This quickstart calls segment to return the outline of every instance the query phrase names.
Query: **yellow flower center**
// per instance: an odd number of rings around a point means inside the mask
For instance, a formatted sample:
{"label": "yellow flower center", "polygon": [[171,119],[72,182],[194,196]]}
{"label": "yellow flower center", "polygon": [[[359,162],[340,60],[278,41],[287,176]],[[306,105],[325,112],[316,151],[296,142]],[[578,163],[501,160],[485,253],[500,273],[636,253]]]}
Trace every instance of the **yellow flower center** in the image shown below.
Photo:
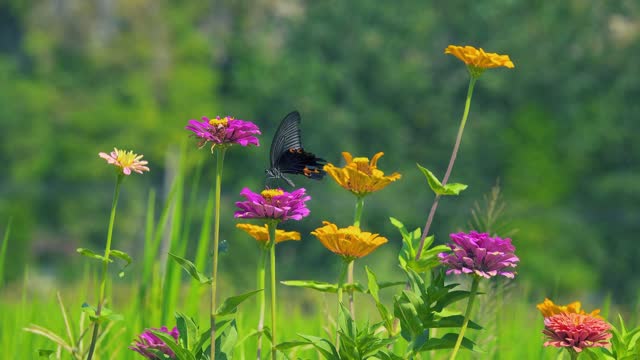
{"label": "yellow flower center", "polygon": [[216,117],[215,119],[211,119],[209,122],[210,125],[216,126],[220,126],[227,127],[228,125],[228,121],[234,119],[231,117],[225,117],[221,119],[220,117]]}
{"label": "yellow flower center", "polygon": [[261,192],[261,196],[267,200],[271,200],[272,198],[276,196],[282,195],[284,194],[283,190],[279,189],[266,189]]}
{"label": "yellow flower center", "polygon": [[372,171],[371,172],[371,167],[369,161],[369,159],[365,157],[358,157],[353,159],[353,162],[356,166],[357,170],[362,172],[368,175],[371,175]]}
{"label": "yellow flower center", "polygon": [[118,150],[117,153],[117,160],[121,165],[124,168],[129,167],[134,163],[137,156],[137,154],[135,154],[131,151]]}

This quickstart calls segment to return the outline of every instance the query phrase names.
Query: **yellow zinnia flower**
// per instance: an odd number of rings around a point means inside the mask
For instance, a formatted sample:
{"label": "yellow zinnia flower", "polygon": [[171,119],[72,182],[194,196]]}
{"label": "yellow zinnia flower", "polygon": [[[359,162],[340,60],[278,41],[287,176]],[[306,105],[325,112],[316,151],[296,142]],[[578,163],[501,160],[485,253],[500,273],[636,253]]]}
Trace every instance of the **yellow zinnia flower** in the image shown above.
{"label": "yellow zinnia flower", "polygon": [[367,255],[373,251],[378,247],[389,240],[376,234],[361,231],[358,227],[352,226],[345,228],[339,228],[334,224],[324,221],[323,226],[310,233],[316,236],[327,249],[343,257],[348,260],[352,260]]}
{"label": "yellow zinnia flower", "polygon": [[380,190],[392,182],[402,178],[397,172],[385,177],[384,172],[377,168],[377,160],[385,154],[383,152],[379,152],[372,157],[371,161],[365,157],[358,157],[354,158],[349,152],[343,152],[342,154],[347,163],[343,168],[339,168],[330,163],[324,166],[324,170],[341,186],[358,196],[363,196],[369,193]]}
{"label": "yellow zinnia flower", "polygon": [[[245,223],[236,224],[236,227],[246,232],[255,239],[260,242],[266,244],[269,239],[268,227],[266,223],[264,226],[259,226]],[[291,240],[300,240],[301,236],[299,232],[293,231],[287,232],[287,231],[276,229],[276,243]]]}
{"label": "yellow zinnia flower", "polygon": [[581,308],[581,304],[578,300],[567,305],[557,305],[553,303],[550,299],[546,298],[542,303],[541,303],[536,306],[537,308],[545,318],[550,317],[557,314],[564,313],[571,313],[589,315],[599,317],[599,311],[601,310],[597,309],[588,314],[583,310]]}
{"label": "yellow zinnia flower", "polygon": [[445,50],[445,54],[451,54],[455,56],[466,64],[467,64],[472,74],[477,77],[486,69],[491,68],[500,67],[515,68],[514,64],[510,59],[508,55],[502,55],[495,53],[486,53],[482,48],[478,49],[471,46],[461,46],[449,45]]}

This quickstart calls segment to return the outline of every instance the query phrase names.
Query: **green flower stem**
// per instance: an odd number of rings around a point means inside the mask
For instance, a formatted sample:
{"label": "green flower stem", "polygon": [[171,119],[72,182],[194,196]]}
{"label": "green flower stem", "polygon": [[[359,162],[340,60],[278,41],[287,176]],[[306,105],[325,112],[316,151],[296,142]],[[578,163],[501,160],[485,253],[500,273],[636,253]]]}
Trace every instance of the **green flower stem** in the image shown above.
{"label": "green flower stem", "polygon": [[216,301],[217,281],[218,260],[219,252],[219,240],[220,218],[221,186],[223,167],[224,158],[226,147],[222,146],[215,146],[216,168],[215,199],[214,235],[213,252],[213,263],[211,289],[211,293],[210,334],[211,338],[210,357],[211,360],[215,360],[215,350],[216,326],[215,322],[217,305]]}
{"label": "green flower stem", "polygon": [[272,360],[276,360],[276,356],[277,350],[276,351],[277,339],[276,334],[277,330],[276,325],[276,260],[275,256],[276,230],[278,222],[277,220],[273,220],[268,223],[270,244],[270,265],[271,287],[271,304],[272,346],[271,350],[272,356]]}
{"label": "green flower stem", "polygon": [[465,333],[468,326],[473,304],[478,291],[480,277],[474,274],[472,283],[469,297],[466,310],[465,312],[463,324],[460,330],[457,340],[450,357],[449,360],[454,360],[461,345]]}
{"label": "green flower stem", "polygon": [[[462,137],[468,116],[473,92],[477,78],[471,75],[465,105],[465,107],[454,147],[449,162],[447,169],[442,181],[443,186],[447,184],[450,175],[457,156]],[[416,256],[416,260],[419,260],[424,246],[425,240],[429,232],[438,204],[441,195],[436,195],[428,216],[426,223],[421,236],[420,242]]]}
{"label": "green flower stem", "polygon": [[362,196],[357,196],[355,208],[354,224],[353,225],[358,228],[360,228],[360,224],[363,210],[364,202],[364,197]]}
{"label": "green flower stem", "polygon": [[[349,269],[353,269],[353,259],[346,260],[348,259],[343,259],[340,273],[338,281],[337,296],[337,315],[336,320],[340,317],[341,306],[343,299],[343,291],[345,276],[348,270]],[[336,350],[339,350],[340,344],[340,338],[339,333],[337,328],[336,333],[336,342],[335,344]]]}
{"label": "green flower stem", "polygon": [[568,349],[568,352],[569,350],[571,360],[577,360],[579,356],[579,353],[571,349]]}
{"label": "green flower stem", "polygon": [[266,267],[266,262],[269,255],[268,247],[261,247],[261,253],[258,266],[257,279],[257,288],[262,290],[259,294],[259,319],[258,328],[257,355],[257,359],[260,360],[261,358],[262,344],[262,333],[264,326],[264,322],[266,303],[265,283]]}
{"label": "green flower stem", "polygon": [[[106,283],[108,266],[112,240],[113,229],[121,184],[124,178],[123,173],[118,173],[113,197],[106,243],[103,261],[101,281],[98,296],[98,302],[96,310],[96,318],[100,316],[104,303],[104,299],[106,291]],[[92,360],[95,349],[99,330],[99,321],[95,320],[90,346],[87,357],[87,360]]]}
{"label": "green flower stem", "polygon": [[[357,196],[356,199],[355,211],[354,222],[354,227],[360,228],[360,224],[363,210],[364,202],[364,196]],[[353,288],[348,291],[349,293],[349,307],[352,319],[356,320],[355,319],[355,307],[354,303],[355,299]],[[348,269],[348,276],[347,280],[349,284],[354,284],[354,265],[355,261],[350,261]]]}

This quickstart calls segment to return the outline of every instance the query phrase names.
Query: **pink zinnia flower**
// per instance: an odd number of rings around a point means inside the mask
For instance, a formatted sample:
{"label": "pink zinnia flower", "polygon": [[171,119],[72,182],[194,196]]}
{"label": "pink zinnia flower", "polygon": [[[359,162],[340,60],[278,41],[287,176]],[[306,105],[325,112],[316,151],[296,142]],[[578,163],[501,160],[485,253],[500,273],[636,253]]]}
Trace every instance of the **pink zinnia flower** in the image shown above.
{"label": "pink zinnia flower", "polygon": [[132,171],[141,174],[145,171],[151,170],[146,166],[149,163],[141,158],[144,156],[136,154],[131,151],[120,150],[114,147],[114,151],[109,154],[102,152],[99,153],[99,157],[105,159],[108,163],[120,168],[124,175],[130,175]]}
{"label": "pink zinnia flower", "polygon": [[611,326],[602,319],[588,314],[568,313],[560,313],[544,319],[545,328],[543,332],[549,340],[544,343],[544,346],[552,346],[562,348],[567,348],[579,353],[585,348],[590,347],[608,347],[610,338],[613,336],[609,331]]}
{"label": "pink zinnia flower", "polygon": [[197,137],[201,138],[200,147],[208,142],[212,142],[213,146],[221,144],[239,144],[244,147],[250,144],[259,146],[259,141],[254,135],[262,134],[259,129],[253,122],[236,119],[228,116],[223,118],[218,117],[211,119],[203,116],[201,121],[191,119],[185,128],[193,132]]}
{"label": "pink zinnia flower", "polygon": [[454,253],[440,253],[438,256],[443,264],[450,268],[446,273],[463,274],[475,274],[486,278],[490,278],[499,275],[514,279],[515,273],[515,268],[520,259],[514,253],[515,249],[509,238],[503,239],[499,237],[490,237],[488,233],[480,233],[472,231],[469,233],[459,233],[449,234],[453,242],[449,246]]}
{"label": "pink zinnia flower", "polygon": [[[139,353],[148,359],[163,359],[156,355],[157,351],[168,356],[172,359],[175,359],[175,354],[162,340],[147,329],[141,335],[140,333],[138,339],[128,348]],[[179,336],[179,332],[176,326],[170,332],[167,327],[164,326],[160,328],[153,328],[153,330],[161,331],[170,335],[175,339],[177,344]]]}
{"label": "pink zinnia flower", "polygon": [[235,212],[234,217],[239,218],[254,218],[284,220],[292,219],[295,220],[300,220],[304,217],[308,216],[310,212],[304,203],[310,199],[310,196],[305,196],[305,188],[300,188],[290,193],[286,192],[281,189],[268,189],[263,191],[259,194],[253,192],[246,187],[240,193],[248,200],[236,202],[236,206],[240,209]]}

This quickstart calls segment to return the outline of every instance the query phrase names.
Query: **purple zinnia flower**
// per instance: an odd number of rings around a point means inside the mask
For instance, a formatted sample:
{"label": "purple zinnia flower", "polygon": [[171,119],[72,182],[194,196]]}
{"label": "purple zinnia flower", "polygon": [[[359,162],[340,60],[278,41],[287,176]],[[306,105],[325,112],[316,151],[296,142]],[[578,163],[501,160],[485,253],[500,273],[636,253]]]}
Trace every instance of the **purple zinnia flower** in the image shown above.
{"label": "purple zinnia flower", "polygon": [[208,142],[212,142],[213,146],[221,144],[238,144],[245,146],[251,144],[259,146],[259,141],[254,135],[262,134],[259,129],[253,122],[236,119],[228,116],[223,118],[218,117],[211,119],[203,116],[201,121],[191,119],[185,128],[193,132],[197,137],[201,138],[200,147]]}
{"label": "purple zinnia flower", "polygon": [[515,273],[515,268],[520,259],[514,254],[515,248],[511,243],[511,239],[507,238],[503,239],[499,237],[490,237],[488,233],[480,233],[472,231],[469,233],[459,233],[449,234],[453,242],[449,246],[454,253],[440,253],[438,256],[443,264],[450,268],[447,273],[461,274],[463,273],[468,274],[472,273],[486,278],[490,278],[499,275],[514,279]]}
{"label": "purple zinnia flower", "polygon": [[[128,348],[139,353],[148,359],[162,359],[155,354],[159,352],[169,356],[171,359],[175,358],[174,352],[159,338],[148,329],[138,336],[138,339]],[[161,331],[170,335],[175,339],[177,344],[179,334],[177,327],[175,327],[170,332],[167,327],[164,326],[160,328],[153,328],[153,330]]]}
{"label": "purple zinnia flower", "polygon": [[310,196],[305,196],[305,188],[300,188],[290,193],[286,192],[281,189],[266,189],[259,194],[253,192],[246,187],[240,193],[248,200],[236,202],[236,206],[240,209],[235,212],[234,217],[239,218],[254,218],[284,220],[292,219],[295,220],[300,220],[304,217],[308,216],[310,212],[304,203],[310,199]]}

